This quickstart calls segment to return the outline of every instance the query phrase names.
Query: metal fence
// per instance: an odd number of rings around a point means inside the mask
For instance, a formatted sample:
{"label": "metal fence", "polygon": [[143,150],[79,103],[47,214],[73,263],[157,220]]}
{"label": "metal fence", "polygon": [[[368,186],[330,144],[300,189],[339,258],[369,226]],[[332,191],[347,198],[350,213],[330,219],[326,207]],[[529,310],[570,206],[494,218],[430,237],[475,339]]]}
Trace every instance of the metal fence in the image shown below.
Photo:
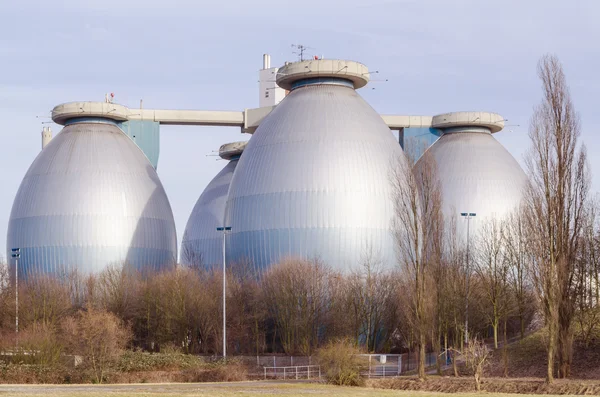
{"label": "metal fence", "polygon": [[[405,354],[364,354],[359,356],[364,359],[363,365],[365,369],[362,373],[362,375],[369,378],[397,376],[408,373],[417,369],[418,360],[414,354],[403,353]],[[436,365],[436,357],[435,353],[427,353],[425,367],[431,367]]]}
{"label": "metal fence", "polygon": [[297,380],[304,379],[310,380],[313,379],[321,379],[321,367],[318,365],[307,365],[305,366],[294,366],[272,367],[264,367],[264,379],[282,379],[286,380],[293,379]]}
{"label": "metal fence", "polygon": [[[299,379],[316,379],[321,377],[316,368],[320,368],[316,359],[311,356],[294,356],[275,355],[271,356],[235,356],[239,360],[250,366],[255,366],[256,370],[251,371],[254,377],[268,379],[295,379],[297,370]],[[407,374],[417,369],[418,362],[416,354],[414,353],[394,354],[361,354],[362,364],[364,369],[361,374],[365,377],[372,378],[397,376]],[[426,353],[426,367],[433,367],[436,363],[436,357],[435,353]]]}
{"label": "metal fence", "polygon": [[296,366],[309,366],[317,363],[315,359],[311,356],[292,356],[274,355],[272,356],[235,356],[235,358],[248,365],[255,365],[259,367],[282,367],[287,366],[291,367]]}

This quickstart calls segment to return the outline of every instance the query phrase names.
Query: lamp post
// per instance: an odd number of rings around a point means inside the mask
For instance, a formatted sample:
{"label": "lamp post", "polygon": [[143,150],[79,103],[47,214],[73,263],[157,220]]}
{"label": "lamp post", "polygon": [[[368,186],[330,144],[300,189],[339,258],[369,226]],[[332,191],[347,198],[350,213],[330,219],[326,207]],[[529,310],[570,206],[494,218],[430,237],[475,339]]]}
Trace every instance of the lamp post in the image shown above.
{"label": "lamp post", "polygon": [[231,226],[224,226],[222,227],[217,227],[216,230],[223,232],[222,253],[223,261],[223,293],[222,297],[223,311],[223,358],[226,359],[226,235],[228,231],[231,231]]}
{"label": "lamp post", "polygon": [[470,273],[469,251],[470,241],[470,235],[469,237],[470,229],[470,219],[476,216],[476,213],[466,212],[459,214],[463,217],[467,219],[467,238],[466,261],[466,273],[465,277],[466,281],[466,286],[465,309],[465,345],[468,345],[468,321],[469,299]]}
{"label": "lamp post", "polygon": [[13,248],[11,249],[12,253],[11,256],[16,259],[15,260],[15,330],[17,335],[18,333],[19,328],[18,325],[18,311],[19,307],[18,300],[18,260],[20,257],[20,248]]}

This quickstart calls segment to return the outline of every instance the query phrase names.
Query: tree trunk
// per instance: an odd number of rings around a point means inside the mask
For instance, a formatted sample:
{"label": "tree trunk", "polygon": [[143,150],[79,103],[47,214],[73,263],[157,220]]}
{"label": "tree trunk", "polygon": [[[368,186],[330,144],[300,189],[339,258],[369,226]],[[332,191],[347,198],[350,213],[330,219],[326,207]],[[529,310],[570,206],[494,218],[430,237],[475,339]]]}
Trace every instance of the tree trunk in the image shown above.
{"label": "tree trunk", "polygon": [[438,375],[442,375],[442,367],[441,344],[441,335],[440,328],[438,325],[438,332],[433,332],[432,339],[434,350],[436,357],[436,371]]}
{"label": "tree trunk", "polygon": [[492,326],[493,326],[494,345],[494,349],[498,349],[498,322],[499,321],[495,320]]}
{"label": "tree trunk", "polygon": [[567,378],[570,376],[572,357],[572,346],[573,340],[572,336],[571,327],[562,323],[559,324],[558,341],[558,354],[559,374],[558,374],[560,378]]}
{"label": "tree trunk", "polygon": [[[456,350],[454,347],[451,354],[454,376],[457,377],[459,376],[456,361]],[[458,338],[459,334],[458,332],[455,332],[455,337],[454,346],[456,346],[458,345],[458,341],[456,339]],[[459,329],[455,330],[458,331],[458,330]]]}
{"label": "tree trunk", "polygon": [[426,350],[425,352],[426,345],[424,332],[420,331],[419,340],[419,360],[418,375],[419,379],[424,379],[426,375],[425,372],[425,368]]}
{"label": "tree trunk", "polygon": [[445,333],[444,331],[444,366],[446,366],[448,362],[448,334],[447,329]]}
{"label": "tree trunk", "polygon": [[525,329],[525,319],[522,311],[520,311],[519,320],[520,318],[520,339],[522,340],[524,339]]}
{"label": "tree trunk", "polygon": [[504,324],[504,330],[503,353],[504,374],[504,377],[508,377],[508,350],[507,329],[507,320],[505,317]]}
{"label": "tree trunk", "polygon": [[549,341],[547,347],[548,347],[547,352],[547,373],[546,380],[550,385],[554,380],[554,356],[555,352],[554,351],[556,337],[555,339],[555,325],[551,319],[549,319],[548,326],[548,335]]}

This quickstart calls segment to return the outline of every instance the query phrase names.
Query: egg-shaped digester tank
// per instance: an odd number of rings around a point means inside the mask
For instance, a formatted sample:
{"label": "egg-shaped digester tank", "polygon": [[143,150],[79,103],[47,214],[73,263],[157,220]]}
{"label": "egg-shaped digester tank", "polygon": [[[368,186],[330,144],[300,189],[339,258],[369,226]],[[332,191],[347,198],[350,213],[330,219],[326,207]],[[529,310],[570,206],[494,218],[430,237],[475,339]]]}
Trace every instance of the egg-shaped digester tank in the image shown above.
{"label": "egg-shaped digester tank", "polygon": [[318,259],[336,269],[344,271],[355,267],[367,255],[373,254],[388,266],[394,266],[395,258],[391,224],[393,218],[392,187],[389,178],[391,165],[399,161],[406,166],[403,152],[381,117],[355,90],[368,82],[368,71],[364,65],[348,61],[319,61],[290,63],[279,70],[277,80],[280,86],[291,91],[261,123],[248,144],[238,164],[230,186],[226,212],[226,224],[232,228],[227,238],[227,262],[250,260],[256,268],[262,269],[287,257]]}
{"label": "egg-shaped digester tank", "polygon": [[441,185],[444,216],[448,219],[456,217],[457,229],[462,238],[466,238],[467,219],[460,214],[465,213],[476,214],[468,220],[471,238],[475,238],[482,225],[494,218],[498,220],[505,219],[508,214],[518,209],[527,183],[527,177],[516,160],[493,136],[489,128],[466,126],[445,129],[443,134],[414,165],[418,168],[430,163],[424,159],[428,154],[434,160]]}
{"label": "egg-shaped digester tank", "polygon": [[140,270],[158,270],[173,265],[176,258],[176,236],[173,215],[167,196],[155,170],[137,145],[111,121],[111,119],[69,123],[42,151],[33,162],[22,181],[14,201],[8,228],[7,249],[20,248],[19,273],[24,276],[31,274],[64,274],[75,270],[80,274],[88,274],[100,271],[109,265],[131,265]]}
{"label": "egg-shaped digester tank", "polygon": [[181,244],[181,263],[188,266],[209,268],[222,262],[223,258],[222,249],[223,232],[216,229],[224,225],[225,208],[230,184],[239,159],[242,154],[247,142],[236,142],[221,146],[219,153],[221,158],[228,161],[227,165],[211,180],[202,193],[196,203],[188,220]]}

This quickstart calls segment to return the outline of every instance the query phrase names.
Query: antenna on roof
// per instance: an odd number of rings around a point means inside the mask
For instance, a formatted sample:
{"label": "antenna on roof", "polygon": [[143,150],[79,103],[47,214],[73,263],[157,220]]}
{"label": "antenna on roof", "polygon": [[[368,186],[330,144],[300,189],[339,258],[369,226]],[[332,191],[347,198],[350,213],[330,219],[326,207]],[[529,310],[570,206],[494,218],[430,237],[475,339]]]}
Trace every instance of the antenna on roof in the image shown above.
{"label": "antenna on roof", "polygon": [[291,47],[297,49],[291,53],[298,55],[300,61],[304,61],[304,54],[308,49],[312,49],[313,48],[300,44],[292,44]]}
{"label": "antenna on roof", "polygon": [[214,159],[217,161],[222,159],[219,156],[219,155],[218,151],[214,151],[214,150],[209,153],[210,154],[205,154],[205,157],[215,157],[215,156],[218,158]]}
{"label": "antenna on roof", "polygon": [[[376,83],[383,82],[385,83],[389,81],[386,77],[385,79],[369,79],[370,83]],[[378,70],[366,73],[371,75],[374,74],[378,74],[381,72]],[[371,90],[375,90],[377,88],[375,87],[371,87]]]}

